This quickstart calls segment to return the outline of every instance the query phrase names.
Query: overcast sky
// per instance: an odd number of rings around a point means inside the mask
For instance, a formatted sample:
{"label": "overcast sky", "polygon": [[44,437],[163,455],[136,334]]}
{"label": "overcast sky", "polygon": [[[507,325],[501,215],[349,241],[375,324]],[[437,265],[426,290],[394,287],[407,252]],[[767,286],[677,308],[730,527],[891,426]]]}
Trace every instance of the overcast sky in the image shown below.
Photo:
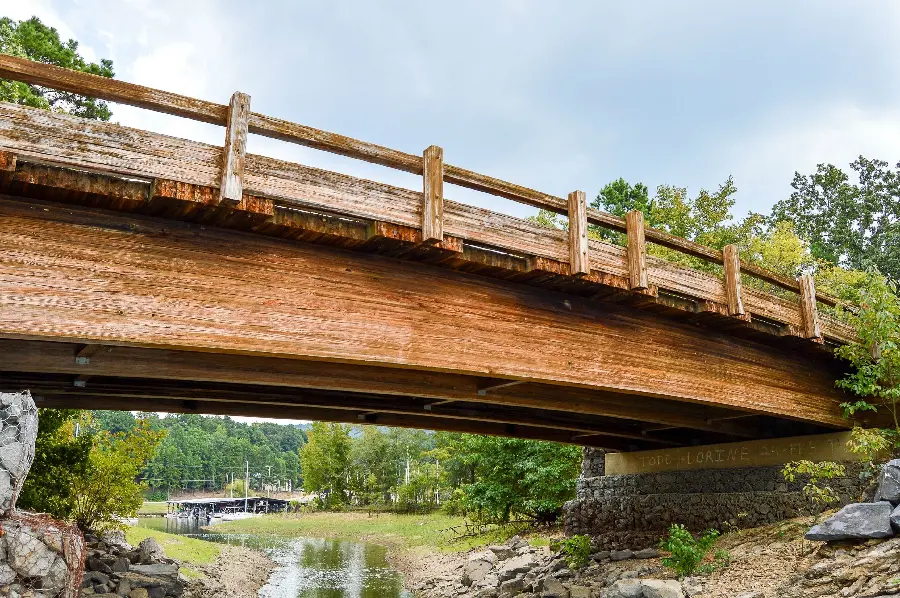
{"label": "overcast sky", "polygon": [[[236,89],[251,94],[253,110],[414,153],[432,144],[443,146],[447,162],[558,195],[580,188],[592,197],[605,183],[620,176],[655,188],[658,184],[714,188],[732,174],[738,189],[737,212],[768,211],[774,202],[788,195],[793,171],[811,172],[820,161],[846,166],[858,154],[898,162],[900,147],[900,3],[889,1],[639,1],[454,0],[449,2],[322,1],[102,0],[0,0],[0,14],[23,20],[35,14],[66,37],[78,39],[87,58],[112,58],[119,79],[224,103]],[[419,177],[253,136],[248,150],[419,189]],[[223,129],[129,107],[115,106],[113,121],[221,145]],[[446,195],[523,217],[533,209],[448,186]]]}

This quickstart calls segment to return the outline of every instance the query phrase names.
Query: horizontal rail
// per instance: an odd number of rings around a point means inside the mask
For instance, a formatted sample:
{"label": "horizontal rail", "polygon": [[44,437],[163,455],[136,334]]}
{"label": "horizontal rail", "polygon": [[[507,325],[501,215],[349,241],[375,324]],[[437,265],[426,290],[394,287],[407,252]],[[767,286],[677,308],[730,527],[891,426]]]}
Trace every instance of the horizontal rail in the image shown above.
{"label": "horizontal rail", "polygon": [[[0,77],[143,108],[203,122],[225,126],[227,122],[228,106],[191,97],[11,56],[0,54]],[[368,142],[256,113],[250,113],[248,120],[249,132],[349,157],[419,175],[424,173],[422,157]],[[444,182],[483,192],[563,215],[568,215],[568,203],[565,199],[448,164],[444,164]],[[723,264],[723,252],[651,227],[645,227],[645,240],[711,263]],[[801,288],[798,281],[745,261],[740,261],[741,272],[787,290],[800,293]],[[626,219],[600,210],[587,209],[587,222],[620,232],[626,232]],[[829,306],[841,305],[841,300],[818,292],[815,299]]]}

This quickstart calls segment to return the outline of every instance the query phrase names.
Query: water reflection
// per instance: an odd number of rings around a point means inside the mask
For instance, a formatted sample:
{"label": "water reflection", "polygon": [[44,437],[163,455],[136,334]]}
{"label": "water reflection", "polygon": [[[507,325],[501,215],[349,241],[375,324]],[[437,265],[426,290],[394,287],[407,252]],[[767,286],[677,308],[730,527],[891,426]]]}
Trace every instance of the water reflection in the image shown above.
{"label": "water reflection", "polygon": [[277,565],[268,582],[259,592],[260,598],[408,598],[412,596],[402,588],[402,578],[398,572],[390,568],[386,560],[386,550],[380,546],[337,539],[311,538],[288,539],[275,536],[261,536],[246,534],[211,533],[201,530],[196,520],[155,518],[141,520],[140,525],[205,540],[264,550]]}

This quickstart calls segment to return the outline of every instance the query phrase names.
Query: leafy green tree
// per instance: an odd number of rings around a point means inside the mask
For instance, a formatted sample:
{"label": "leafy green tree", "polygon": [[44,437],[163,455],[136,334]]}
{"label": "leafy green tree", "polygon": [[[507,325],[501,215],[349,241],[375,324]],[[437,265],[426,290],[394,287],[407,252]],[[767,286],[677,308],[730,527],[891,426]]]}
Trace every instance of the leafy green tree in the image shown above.
{"label": "leafy green tree", "polygon": [[860,270],[876,267],[885,275],[895,280],[900,279],[900,163],[892,170],[886,161],[867,159],[861,156],[850,165],[857,182],[853,182],[848,174],[832,164],[819,164],[815,173],[807,175],[796,172],[792,184],[794,191],[789,198],[779,202],[773,207],[772,220],[791,220],[799,234],[810,243],[812,253],[816,258],[851,269]]}
{"label": "leafy green tree", "polygon": [[84,530],[117,526],[119,518],[135,516],[143,501],[143,485],[137,481],[138,476],[166,433],[152,430],[147,420],[139,420],[131,431],[113,434],[101,430],[93,435],[94,442],[89,457],[85,474],[75,477],[72,492],[73,504],[71,518]]}
{"label": "leafy green tree", "polygon": [[507,522],[514,516],[525,516],[541,521],[553,521],[558,516],[565,501],[573,497],[581,460],[580,447],[539,441],[464,434],[448,436],[451,457],[472,473],[470,481],[461,485],[463,507],[472,516],[485,522]]}
{"label": "leafy green tree", "polygon": [[62,520],[70,519],[74,508],[73,495],[76,480],[87,473],[90,453],[93,445],[93,436],[89,429],[76,437],[74,430],[82,414],[80,410],[39,409],[38,430],[35,446],[35,458],[17,502],[20,508],[35,512],[44,512]]}
{"label": "leafy green tree", "polygon": [[[39,62],[110,78],[114,76],[112,60],[102,59],[99,64],[87,62],[78,52],[78,42],[72,39],[62,42],[56,29],[45,25],[36,17],[18,22],[5,17],[0,19],[0,53],[26,58]],[[85,118],[108,121],[112,115],[105,101],[15,81],[0,80],[0,101],[3,101],[62,112]]]}
{"label": "leafy green tree", "polygon": [[307,433],[308,441],[300,450],[300,456],[304,477],[304,487],[307,491],[319,493],[324,496],[326,505],[330,507],[345,503],[347,498],[351,443],[350,434],[350,427],[342,424],[321,422],[314,422]]}

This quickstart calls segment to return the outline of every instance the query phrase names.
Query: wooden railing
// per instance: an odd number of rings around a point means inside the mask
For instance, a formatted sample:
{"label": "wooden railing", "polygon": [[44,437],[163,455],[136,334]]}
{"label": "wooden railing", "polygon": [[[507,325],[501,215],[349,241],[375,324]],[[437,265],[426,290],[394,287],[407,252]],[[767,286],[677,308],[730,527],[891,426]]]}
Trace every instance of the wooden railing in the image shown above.
{"label": "wooden railing", "polygon": [[740,259],[737,247],[731,244],[721,251],[645,226],[641,212],[630,212],[625,219],[588,207],[584,191],[574,191],[564,199],[445,163],[442,148],[429,146],[421,156],[252,112],[248,95],[236,91],[226,105],[0,54],[0,77],[224,126],[226,130],[223,164],[219,188],[219,202],[235,206],[242,198],[248,133],[252,133],[338,154],[423,176],[422,238],[425,243],[440,243],[443,239],[443,183],[447,182],[567,216],[569,220],[569,257],[571,273],[576,276],[590,274],[590,245],[588,241],[588,225],[596,225],[626,234],[628,277],[631,290],[647,290],[651,283],[647,268],[646,242],[650,242],[723,267],[728,314],[737,318],[749,318],[742,301],[741,275],[748,275],[780,288],[799,293],[801,336],[819,342],[823,336],[816,302],[831,306],[840,304],[836,298],[815,291],[812,276],[805,275],[796,280],[770,271]]}

